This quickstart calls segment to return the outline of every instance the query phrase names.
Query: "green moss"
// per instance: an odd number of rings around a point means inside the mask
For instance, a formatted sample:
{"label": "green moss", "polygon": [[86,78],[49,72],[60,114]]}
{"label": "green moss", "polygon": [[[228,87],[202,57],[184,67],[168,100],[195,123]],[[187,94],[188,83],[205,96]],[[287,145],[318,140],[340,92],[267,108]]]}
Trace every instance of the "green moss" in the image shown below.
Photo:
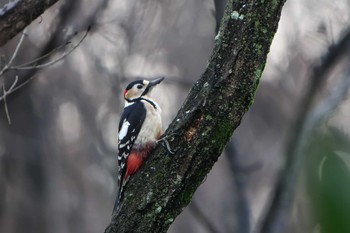
{"label": "green moss", "polygon": [[174,218],[170,218],[166,220],[165,223],[166,224],[171,224],[174,220]]}
{"label": "green moss", "polygon": [[220,32],[220,30],[217,35],[215,37],[215,41],[219,40],[221,35]]}
{"label": "green moss", "polygon": [[233,131],[233,126],[231,121],[227,120],[224,120],[220,122],[214,133],[213,138],[216,142],[219,145],[223,147],[224,146],[225,146]]}
{"label": "green moss", "polygon": [[259,30],[260,28],[260,23],[258,19],[254,19],[253,18],[254,22],[255,29]]}
{"label": "green moss", "polygon": [[239,17],[239,13],[236,11],[232,11],[231,16],[230,15],[231,19],[233,19],[237,20]]}
{"label": "green moss", "polygon": [[230,18],[236,20],[243,20],[244,19],[244,15],[243,14],[239,14],[239,12],[234,10],[234,11],[231,12]]}
{"label": "green moss", "polygon": [[168,187],[167,186],[163,188],[162,191],[165,195],[166,194],[168,193]]}
{"label": "green moss", "polygon": [[259,80],[262,74],[263,71],[260,67],[256,69],[254,73],[255,79],[258,80]]}
{"label": "green moss", "polygon": [[162,211],[162,207],[160,206],[158,206],[155,210],[156,215],[157,214],[161,212]]}
{"label": "green moss", "polygon": [[[188,189],[186,189],[180,194],[181,196],[180,195],[180,200],[183,205],[187,205],[189,204],[191,200],[193,195],[192,188]],[[196,184],[192,184],[192,185],[196,186],[194,185]],[[196,187],[194,189],[195,191]]]}
{"label": "green moss", "polygon": [[273,9],[277,9],[276,8],[278,5],[278,1],[277,0],[273,0],[271,1]]}
{"label": "green moss", "polygon": [[212,116],[208,115],[206,115],[205,120],[210,121],[213,119]]}
{"label": "green moss", "polygon": [[146,202],[149,203],[150,202],[153,195],[153,192],[148,192],[146,196]]}
{"label": "green moss", "polygon": [[260,44],[254,43],[253,46],[256,51],[256,52],[259,57],[263,55],[263,51],[262,50],[263,46]]}
{"label": "green moss", "polygon": [[[155,219],[155,217],[154,213],[150,212],[146,215],[146,217],[147,219]],[[151,220],[147,220],[149,221]]]}

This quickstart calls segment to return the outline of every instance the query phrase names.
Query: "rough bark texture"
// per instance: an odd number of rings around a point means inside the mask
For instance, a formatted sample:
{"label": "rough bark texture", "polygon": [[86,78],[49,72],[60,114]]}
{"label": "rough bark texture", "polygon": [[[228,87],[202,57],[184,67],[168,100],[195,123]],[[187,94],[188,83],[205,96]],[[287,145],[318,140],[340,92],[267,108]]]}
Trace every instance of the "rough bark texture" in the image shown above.
{"label": "rough bark texture", "polygon": [[166,232],[175,218],[191,200],[193,194],[217,160],[231,136],[235,128],[239,125],[242,118],[254,100],[255,94],[266,60],[272,39],[276,31],[280,16],[281,10],[285,0],[273,0],[269,1],[259,0],[250,1],[236,0],[230,0],[227,4],[219,34],[216,39],[215,47],[205,72],[192,89],[187,99],[166,132],[169,137],[171,147],[177,154],[170,156],[163,147],[158,146],[139,172],[131,178],[125,190],[125,196],[119,212],[113,215],[111,223],[104,232],[110,233],[115,232]]}
{"label": "rough bark texture", "polygon": [[28,25],[34,20],[42,14],[47,9],[59,0],[16,0],[10,3],[3,6],[0,10],[0,46],[4,45],[8,41],[24,29]]}

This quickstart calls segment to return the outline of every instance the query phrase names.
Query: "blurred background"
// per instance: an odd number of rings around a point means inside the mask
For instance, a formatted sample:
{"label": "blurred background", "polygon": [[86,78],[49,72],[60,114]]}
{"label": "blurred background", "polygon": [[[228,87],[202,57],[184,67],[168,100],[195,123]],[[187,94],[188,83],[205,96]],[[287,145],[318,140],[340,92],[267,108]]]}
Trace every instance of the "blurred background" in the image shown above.
{"label": "blurred background", "polygon": [[[45,232],[56,233],[79,232],[90,233],[103,232],[111,218],[112,207],[115,201],[117,168],[117,130],[119,119],[124,103],[122,96],[123,90],[128,83],[139,77],[151,78],[165,75],[166,79],[152,94],[163,109],[164,129],[171,122],[194,83],[205,70],[225,4],[224,0],[161,1],[155,0],[103,0],[99,1],[87,0],[65,1],[61,0],[37,19],[28,27],[24,41],[14,61],[15,65],[30,61],[70,41],[74,44],[82,37],[88,25],[92,24],[92,29],[80,45],[66,58],[44,69],[34,69],[8,72],[5,76],[5,85],[8,89],[18,76],[18,84],[31,80],[27,85],[7,97],[7,106],[11,124],[8,120],[3,99],[0,103],[0,233],[38,233]],[[204,232],[250,232],[255,229],[262,217],[285,157],[286,142],[312,67],[349,26],[350,2],[346,0],[287,0],[283,10],[279,26],[270,51],[254,104],[244,118],[225,151],[195,194],[191,203],[175,220],[168,232]],[[319,225],[312,220],[309,213],[312,204],[306,191],[300,183],[286,233],[307,232],[318,232]],[[342,140],[344,145],[348,145],[350,108],[349,101],[344,101],[326,123]],[[19,35],[0,49],[2,66],[12,55],[20,38]],[[57,57],[71,45],[57,51]],[[0,7],[9,1],[1,0]]]}

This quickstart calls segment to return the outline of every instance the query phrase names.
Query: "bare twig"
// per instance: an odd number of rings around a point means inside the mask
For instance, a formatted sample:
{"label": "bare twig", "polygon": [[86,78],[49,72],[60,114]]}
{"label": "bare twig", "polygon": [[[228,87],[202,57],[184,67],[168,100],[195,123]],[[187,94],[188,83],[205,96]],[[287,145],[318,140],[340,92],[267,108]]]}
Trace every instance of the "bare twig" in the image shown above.
{"label": "bare twig", "polygon": [[[326,107],[322,105],[312,112],[312,106],[318,91],[324,84],[327,79],[329,73],[332,69],[344,56],[350,52],[350,31],[335,45],[330,47],[329,51],[319,65],[314,68],[311,77],[309,88],[301,103],[301,107],[295,124],[294,131],[291,136],[287,149],[287,154],[285,167],[278,179],[271,203],[271,205],[267,212],[265,219],[263,220],[261,228],[259,232],[264,233],[275,233],[283,232],[291,207],[293,201],[296,184],[303,159],[303,155],[302,151],[304,146],[305,140],[309,135],[313,127],[330,114],[323,116],[321,115],[332,110],[341,100],[344,95],[345,90],[335,96],[329,95],[325,100],[327,104],[332,103]],[[347,87],[345,84],[343,88]]]}
{"label": "bare twig", "polygon": [[47,58],[51,55],[55,53],[66,46],[68,43],[72,43],[70,42],[67,43],[62,45],[61,45],[47,53],[48,54],[44,54],[44,55],[32,60],[21,64],[16,66],[17,67],[23,67],[27,66],[32,65],[35,63],[45,59],[46,58]]}
{"label": "bare twig", "polygon": [[[21,88],[27,84],[31,81],[37,76],[34,75],[32,76],[17,86],[12,89],[7,91],[7,95],[6,96],[8,96],[8,95],[13,93]],[[3,101],[5,98],[5,95],[1,95],[3,96],[0,96],[0,101]],[[13,86],[15,86],[14,84]]]}
{"label": "bare twig", "polygon": [[[18,66],[12,66],[7,69],[12,70],[23,70],[36,69],[45,68],[54,64],[60,61],[66,57],[74,51],[83,41],[86,37],[90,29],[90,27],[89,27],[83,36],[78,42],[76,45],[75,45],[69,50],[63,53],[62,55],[55,59],[46,63],[40,64],[38,65],[34,64],[36,61],[29,62],[29,64],[33,64],[34,65],[24,66],[27,64],[22,64]],[[48,56],[49,55],[45,55],[40,58],[35,59],[37,60],[41,60],[43,58]],[[66,44],[67,46],[67,43]]]}
{"label": "bare twig", "polygon": [[[22,35],[10,59],[6,65],[1,69],[0,74],[0,78],[3,78],[4,73],[7,71],[8,71],[17,55],[26,35],[26,33],[27,27],[22,33]],[[4,106],[7,118],[9,124],[11,124],[11,120],[10,115],[8,109],[6,96],[13,90],[18,81],[18,76],[16,76],[15,79],[14,83],[13,83],[8,91],[6,90],[5,85],[5,80],[3,80],[2,86],[3,94]]]}
{"label": "bare twig", "polygon": [[5,72],[9,70],[13,62],[16,57],[21,46],[24,40],[24,38],[26,35],[27,27],[22,33],[22,35],[16,47],[14,52],[11,57],[8,63],[4,66],[0,72],[0,78],[2,77]]}
{"label": "bare twig", "polygon": [[7,97],[8,93],[11,93],[16,84],[17,84],[18,80],[18,75],[17,77],[16,75],[15,80],[11,86],[8,91],[6,91],[5,84],[5,83],[4,81],[2,87],[3,93],[3,97],[2,97],[4,101],[4,106],[7,118],[9,125],[11,124],[11,120],[10,115],[8,109],[6,97]]}
{"label": "bare twig", "polygon": [[[46,63],[40,64],[39,65],[33,64],[44,59],[48,57],[54,53],[68,44],[70,44],[70,42],[68,42],[54,49],[48,53],[33,60],[22,64],[17,66],[13,66],[11,65],[18,52],[20,45],[23,41],[22,36],[20,41],[17,45],[16,49],[13,55],[8,63],[2,70],[0,74],[3,74],[9,70],[36,69],[44,68],[54,64],[68,56],[71,53],[81,44],[86,37],[90,29],[89,27],[81,39],[69,50],[63,53],[62,55],[55,59]],[[0,101],[4,100],[6,103],[6,97],[19,89],[27,84],[37,76],[33,75],[28,79],[26,81],[15,87],[15,86],[18,82],[18,77],[16,77],[16,79],[9,90],[7,91],[6,92],[4,85],[3,88],[3,94],[4,95],[0,96]],[[7,106],[5,103],[5,109],[7,112]],[[32,64],[34,65],[29,65]]]}

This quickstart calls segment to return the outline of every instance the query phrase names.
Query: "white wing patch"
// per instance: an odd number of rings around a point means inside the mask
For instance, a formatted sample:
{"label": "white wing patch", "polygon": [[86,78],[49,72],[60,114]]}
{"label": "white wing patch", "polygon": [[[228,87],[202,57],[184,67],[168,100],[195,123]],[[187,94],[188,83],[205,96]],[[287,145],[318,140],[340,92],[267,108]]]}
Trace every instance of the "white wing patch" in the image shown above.
{"label": "white wing patch", "polygon": [[126,121],[124,121],[118,136],[118,139],[121,140],[127,135],[128,129],[130,125],[130,123],[129,122],[125,120]]}

